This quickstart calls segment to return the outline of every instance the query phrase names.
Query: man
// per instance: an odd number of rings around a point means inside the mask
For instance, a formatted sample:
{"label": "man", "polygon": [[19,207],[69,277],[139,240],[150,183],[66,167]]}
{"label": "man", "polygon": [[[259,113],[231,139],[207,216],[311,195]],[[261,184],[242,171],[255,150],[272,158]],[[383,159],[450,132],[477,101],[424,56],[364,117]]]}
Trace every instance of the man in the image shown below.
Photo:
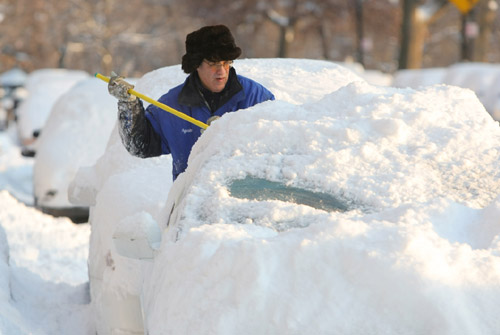
{"label": "man", "polygon": [[[184,83],[172,89],[158,100],[169,106],[204,123],[209,123],[209,119],[252,106],[267,100],[274,100],[274,95],[260,84],[248,78],[238,75],[232,66],[233,60],[241,56],[241,49],[235,45],[234,39],[229,29],[222,25],[204,27],[187,35],[185,44],[187,53],[182,57],[182,69],[189,75]],[[200,128],[184,120],[153,105],[144,110],[142,102],[126,92],[133,86],[116,76],[110,79],[108,87],[109,92],[118,99],[118,114],[121,138],[124,145],[131,154],[143,158],[157,156],[171,153],[173,161],[173,180],[186,169],[189,155],[192,147],[201,134]]]}

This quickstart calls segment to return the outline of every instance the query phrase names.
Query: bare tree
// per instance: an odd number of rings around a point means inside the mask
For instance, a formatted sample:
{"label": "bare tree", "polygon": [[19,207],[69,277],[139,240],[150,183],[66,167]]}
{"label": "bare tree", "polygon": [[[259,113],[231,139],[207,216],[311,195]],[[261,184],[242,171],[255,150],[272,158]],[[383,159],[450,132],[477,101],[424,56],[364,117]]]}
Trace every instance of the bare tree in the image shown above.
{"label": "bare tree", "polygon": [[279,40],[278,45],[279,45],[277,57],[283,58],[288,56],[289,45],[294,42],[295,34],[295,26],[300,18],[304,14],[299,12],[299,0],[293,0],[290,2],[285,2],[283,8],[282,7],[283,14],[276,10],[271,6],[265,10],[265,14],[268,19],[279,28]]}
{"label": "bare tree", "polygon": [[403,16],[401,34],[401,44],[399,62],[399,69],[412,68],[420,68],[422,64],[422,59],[425,41],[428,31],[428,26],[433,22],[439,18],[445,8],[449,4],[447,0],[427,0],[423,1],[415,0],[403,0]]}
{"label": "bare tree", "polygon": [[355,9],[355,13],[356,39],[356,59],[360,64],[364,65],[364,56],[363,39],[364,35],[363,22],[364,22],[363,17],[363,0],[356,0],[354,4]]}
{"label": "bare tree", "polygon": [[2,48],[1,65],[9,64],[7,69],[17,64],[29,71],[43,67],[62,67],[80,69],[90,72],[118,70],[126,75],[139,75],[158,67],[178,63],[182,52],[184,35],[182,31],[183,19],[171,11],[169,2],[157,0],[153,1],[132,0],[125,2],[113,0],[70,0],[66,1],[52,0],[1,0],[0,7],[4,13],[4,20],[0,23],[2,30],[0,41]]}
{"label": "bare tree", "polygon": [[479,0],[477,7],[478,14],[477,22],[478,20],[479,35],[476,41],[474,48],[474,53],[473,57],[474,61],[483,62],[488,62],[488,52],[492,43],[493,31],[494,24],[497,17],[498,11],[498,3],[494,0]]}
{"label": "bare tree", "polygon": [[[456,49],[451,53],[444,53],[441,45],[441,54],[448,55],[449,62],[470,60],[481,61],[487,61],[488,50],[492,45],[493,32],[495,21],[498,17],[497,9],[499,4],[494,0],[480,0],[475,9],[471,3],[460,11],[447,0],[403,0],[403,17],[401,33],[401,43],[399,61],[399,68],[420,68],[423,63],[423,57],[427,39],[430,35],[430,27],[443,17],[446,12],[454,11],[459,20],[456,24],[457,28]],[[469,28],[475,28],[476,19],[478,23],[478,36]],[[444,35],[439,30],[435,35]],[[442,42],[448,42],[443,37]]]}

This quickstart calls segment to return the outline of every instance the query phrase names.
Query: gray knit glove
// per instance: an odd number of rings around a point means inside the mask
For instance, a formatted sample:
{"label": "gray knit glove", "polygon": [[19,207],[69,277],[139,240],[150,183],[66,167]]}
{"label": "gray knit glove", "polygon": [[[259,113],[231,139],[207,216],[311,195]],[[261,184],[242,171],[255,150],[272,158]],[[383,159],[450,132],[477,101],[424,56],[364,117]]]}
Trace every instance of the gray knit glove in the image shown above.
{"label": "gray knit glove", "polygon": [[108,84],[108,89],[109,93],[115,97],[120,101],[129,102],[137,100],[135,96],[128,93],[128,90],[133,89],[135,86],[125,81],[123,77],[119,76],[112,72],[111,77]]}

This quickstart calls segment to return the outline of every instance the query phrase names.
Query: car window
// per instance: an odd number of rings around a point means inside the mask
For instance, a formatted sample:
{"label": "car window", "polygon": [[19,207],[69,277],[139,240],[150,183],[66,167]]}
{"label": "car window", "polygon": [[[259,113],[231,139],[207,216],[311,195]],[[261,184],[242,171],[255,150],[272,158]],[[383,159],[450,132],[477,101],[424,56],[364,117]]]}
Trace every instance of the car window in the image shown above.
{"label": "car window", "polygon": [[336,211],[343,212],[349,210],[347,202],[337,198],[331,194],[315,192],[296,187],[288,186],[282,183],[271,181],[261,178],[248,176],[244,179],[235,180],[229,183],[229,191],[231,195],[236,198],[261,201],[270,200],[276,200],[309,206],[318,209],[324,210],[329,212]]}

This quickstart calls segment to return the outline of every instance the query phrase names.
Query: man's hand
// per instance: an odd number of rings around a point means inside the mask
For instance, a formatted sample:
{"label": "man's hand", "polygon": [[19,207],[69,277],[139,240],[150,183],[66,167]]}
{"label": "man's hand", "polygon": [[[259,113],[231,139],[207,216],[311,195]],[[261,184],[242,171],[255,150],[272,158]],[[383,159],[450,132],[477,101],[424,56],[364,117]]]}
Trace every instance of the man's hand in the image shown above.
{"label": "man's hand", "polygon": [[118,99],[118,100],[128,102],[136,100],[136,97],[128,93],[128,90],[135,88],[133,85],[125,81],[123,77],[119,76],[114,73],[113,72],[108,84],[108,89],[109,93]]}

